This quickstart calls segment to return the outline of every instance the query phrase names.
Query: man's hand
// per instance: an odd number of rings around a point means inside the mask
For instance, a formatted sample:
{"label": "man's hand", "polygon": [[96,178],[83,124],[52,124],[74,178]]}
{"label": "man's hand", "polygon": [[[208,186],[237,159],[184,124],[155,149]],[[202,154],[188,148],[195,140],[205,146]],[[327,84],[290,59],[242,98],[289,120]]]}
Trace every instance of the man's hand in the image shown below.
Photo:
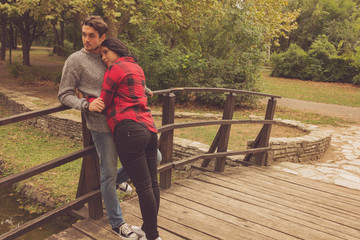
{"label": "man's hand", "polygon": [[93,100],[93,101],[89,103],[89,111],[93,112],[97,112],[101,113],[105,108],[105,105],[102,99],[100,97]]}

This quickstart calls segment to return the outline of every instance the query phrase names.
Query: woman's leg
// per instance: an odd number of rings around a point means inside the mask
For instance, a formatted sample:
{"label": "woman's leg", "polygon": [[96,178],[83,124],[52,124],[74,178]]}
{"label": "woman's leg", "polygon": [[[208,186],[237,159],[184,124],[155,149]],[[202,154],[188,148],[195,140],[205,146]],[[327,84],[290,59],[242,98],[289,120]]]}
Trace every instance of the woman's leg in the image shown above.
{"label": "woman's leg", "polygon": [[[152,187],[154,196],[156,200],[157,206],[157,211],[159,210],[160,200],[160,191],[158,181],[157,167],[159,155],[158,156],[159,151],[157,147],[158,143],[157,134],[151,132],[150,140],[145,150],[146,158],[149,171],[151,179]],[[155,153],[154,151],[155,148]]]}
{"label": "woman's leg", "polygon": [[155,197],[153,189],[153,182],[155,181],[154,172],[156,172],[156,167],[157,141],[154,145],[154,134],[156,138],[156,134],[152,133],[145,127],[141,124],[133,121],[125,120],[118,124],[115,129],[115,136],[116,148],[123,166],[134,185],[139,198],[139,202],[143,220],[143,229],[145,232],[148,240],[156,239],[159,235],[157,229],[157,217],[159,197]]}

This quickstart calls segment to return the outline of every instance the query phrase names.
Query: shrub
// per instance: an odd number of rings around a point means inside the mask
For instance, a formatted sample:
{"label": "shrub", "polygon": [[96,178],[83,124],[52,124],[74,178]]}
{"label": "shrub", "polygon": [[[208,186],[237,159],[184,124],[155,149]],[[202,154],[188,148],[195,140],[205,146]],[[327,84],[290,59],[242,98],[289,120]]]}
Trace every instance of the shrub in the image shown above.
{"label": "shrub", "polygon": [[16,77],[16,78],[20,76],[20,74],[24,71],[24,67],[21,63],[17,62],[13,62],[10,66],[10,72],[11,76]]}
{"label": "shrub", "polygon": [[356,53],[353,57],[349,52],[340,56],[339,56],[335,46],[327,40],[326,35],[321,35],[311,46],[307,54],[298,45],[292,44],[285,53],[272,54],[271,59],[271,63],[273,68],[272,73],[273,76],[288,77],[297,78],[306,80],[329,82],[338,82],[357,83],[359,77],[354,79],[355,76],[360,73],[360,53]]}
{"label": "shrub", "polygon": [[271,65],[273,68],[271,75],[274,76],[279,76],[293,78],[297,78],[306,79],[307,75],[305,71],[307,65],[308,59],[308,54],[297,45],[295,44],[291,44],[287,51],[283,53],[275,54],[271,55]]}

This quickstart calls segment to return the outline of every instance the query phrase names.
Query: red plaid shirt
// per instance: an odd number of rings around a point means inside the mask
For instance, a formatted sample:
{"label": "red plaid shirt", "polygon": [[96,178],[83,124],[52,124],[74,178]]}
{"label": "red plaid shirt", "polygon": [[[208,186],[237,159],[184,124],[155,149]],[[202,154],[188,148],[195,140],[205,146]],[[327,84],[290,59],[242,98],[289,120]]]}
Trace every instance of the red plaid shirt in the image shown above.
{"label": "red plaid shirt", "polygon": [[148,130],[157,133],[157,130],[149,108],[147,106],[147,97],[145,94],[145,76],[141,67],[136,63],[132,57],[121,57],[112,65],[108,67],[104,75],[104,79],[100,96],[105,103],[107,120],[109,127],[113,133],[116,124],[125,119],[130,119],[140,123],[144,123]]}

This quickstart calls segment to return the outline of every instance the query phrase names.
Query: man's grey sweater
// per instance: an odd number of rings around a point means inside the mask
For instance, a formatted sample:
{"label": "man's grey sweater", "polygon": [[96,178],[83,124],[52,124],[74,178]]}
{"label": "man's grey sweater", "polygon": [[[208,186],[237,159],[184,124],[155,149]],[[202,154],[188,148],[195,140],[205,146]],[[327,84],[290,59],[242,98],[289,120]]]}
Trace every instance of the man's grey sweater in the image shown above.
{"label": "man's grey sweater", "polygon": [[[103,78],[106,67],[101,59],[100,54],[96,54],[88,53],[83,49],[76,52],[69,56],[65,63],[63,68],[61,81],[58,94],[58,98],[61,103],[67,106],[77,109],[81,111],[85,111],[84,107],[86,106],[87,102],[84,98],[80,99],[76,96],[75,90],[77,88],[83,93],[84,97],[91,96],[97,97],[100,96],[102,81],[103,83]],[[93,112],[85,112],[85,116],[88,128],[93,131],[102,132],[110,132],[105,115]]]}

